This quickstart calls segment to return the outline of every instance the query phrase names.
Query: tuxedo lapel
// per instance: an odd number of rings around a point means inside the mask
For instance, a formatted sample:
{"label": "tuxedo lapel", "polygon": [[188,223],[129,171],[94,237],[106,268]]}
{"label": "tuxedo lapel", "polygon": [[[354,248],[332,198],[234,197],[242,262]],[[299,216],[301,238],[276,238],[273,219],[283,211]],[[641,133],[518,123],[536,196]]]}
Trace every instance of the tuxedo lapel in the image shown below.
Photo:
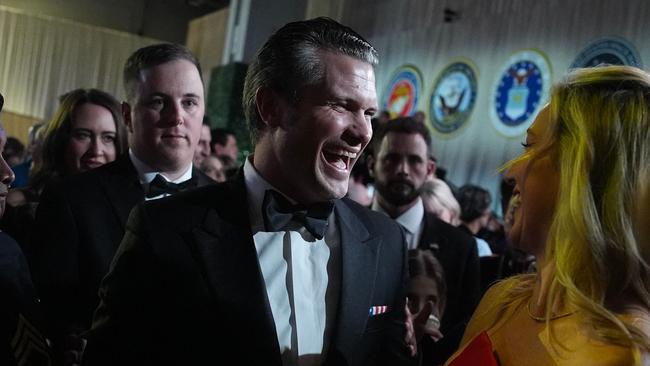
{"label": "tuxedo lapel", "polygon": [[335,207],[341,238],[342,267],[341,272],[341,289],[336,330],[333,344],[336,349],[342,353],[345,359],[351,359],[350,355],[356,352],[354,347],[359,344],[365,330],[370,307],[376,304],[371,304],[377,268],[378,255],[381,245],[381,238],[371,236],[363,223],[342,200],[338,200]]}
{"label": "tuxedo lapel", "polygon": [[195,167],[193,167],[192,172],[192,177],[196,177],[197,179],[197,187],[200,187],[211,184],[215,184],[216,182],[205,174]]}
{"label": "tuxedo lapel", "polygon": [[250,350],[257,357],[259,364],[282,365],[273,317],[267,296],[263,277],[259,265],[250,227],[245,188],[242,175],[234,182],[227,183],[212,192],[219,192],[213,197],[204,197],[209,202],[215,202],[217,206],[209,210],[202,225],[193,231],[194,247],[198,261],[202,265],[204,275],[212,290],[215,299],[224,299],[229,303],[228,307],[236,310],[237,314],[241,314],[241,332],[252,332],[246,338],[251,339]]}
{"label": "tuxedo lapel", "polygon": [[437,223],[433,217],[433,214],[425,213],[424,218],[424,226],[423,230],[418,247],[420,249],[428,249],[432,251],[437,257],[441,250],[449,245],[447,243],[448,239],[438,233],[440,232]]}
{"label": "tuxedo lapel", "polygon": [[144,192],[140,184],[137,173],[127,154],[114,162],[111,166],[107,166],[103,176],[100,175],[99,181],[107,195],[110,203],[118,217],[121,227],[122,232],[125,231],[126,222],[131,211],[136,204],[144,200]]}

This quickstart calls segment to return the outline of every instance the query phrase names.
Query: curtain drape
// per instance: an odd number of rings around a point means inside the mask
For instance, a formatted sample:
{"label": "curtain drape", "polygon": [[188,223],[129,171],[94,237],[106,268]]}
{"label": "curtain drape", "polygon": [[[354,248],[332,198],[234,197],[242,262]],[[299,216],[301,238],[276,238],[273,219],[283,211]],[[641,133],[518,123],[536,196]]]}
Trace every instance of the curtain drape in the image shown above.
{"label": "curtain drape", "polygon": [[129,55],[138,48],[159,41],[127,33],[55,18],[30,14],[6,7],[0,6],[0,90],[5,96],[5,109],[11,112],[40,119],[49,118],[58,104],[58,97],[64,93],[77,88],[98,88],[113,94],[119,99],[123,98],[122,71],[125,62]]}

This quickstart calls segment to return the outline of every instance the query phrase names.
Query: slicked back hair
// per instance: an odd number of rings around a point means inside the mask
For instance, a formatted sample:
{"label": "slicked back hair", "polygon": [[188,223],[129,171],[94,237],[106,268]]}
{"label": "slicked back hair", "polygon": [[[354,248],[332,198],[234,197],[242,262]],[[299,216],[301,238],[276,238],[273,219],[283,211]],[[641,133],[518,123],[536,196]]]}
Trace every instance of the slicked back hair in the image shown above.
{"label": "slicked back hair", "polygon": [[378,63],[378,54],[372,45],[353,30],[329,18],[320,17],[314,19],[289,23],[275,32],[260,49],[249,66],[245,80],[243,95],[243,106],[246,119],[249,125],[251,140],[256,143],[264,130],[265,126],[258,113],[255,99],[257,91],[261,88],[269,88],[291,102],[295,102],[299,91],[303,86],[316,84],[322,79],[324,69],[319,52],[326,51],[347,55],[368,63],[374,66]]}

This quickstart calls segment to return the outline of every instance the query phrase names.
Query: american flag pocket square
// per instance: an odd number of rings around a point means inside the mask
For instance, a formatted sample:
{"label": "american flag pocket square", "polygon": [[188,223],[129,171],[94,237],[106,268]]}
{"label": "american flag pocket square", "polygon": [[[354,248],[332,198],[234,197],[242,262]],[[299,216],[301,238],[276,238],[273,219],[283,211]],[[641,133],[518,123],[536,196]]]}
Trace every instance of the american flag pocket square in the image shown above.
{"label": "american flag pocket square", "polygon": [[389,311],[389,307],[385,305],[383,306],[373,306],[369,308],[369,316],[373,316],[378,315],[385,313]]}

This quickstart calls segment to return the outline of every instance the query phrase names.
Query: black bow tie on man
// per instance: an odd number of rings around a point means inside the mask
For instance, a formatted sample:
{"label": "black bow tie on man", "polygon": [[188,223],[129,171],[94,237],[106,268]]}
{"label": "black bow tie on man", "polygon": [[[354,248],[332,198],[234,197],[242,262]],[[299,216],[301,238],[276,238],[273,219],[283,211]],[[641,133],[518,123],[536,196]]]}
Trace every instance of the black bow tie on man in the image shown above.
{"label": "black bow tie on man", "polygon": [[278,192],[273,190],[266,190],[263,202],[263,217],[266,231],[280,231],[284,230],[287,224],[292,220],[301,224],[318,240],[322,239],[326,232],[328,225],[328,219],[334,207],[334,201],[328,201],[315,203],[310,205],[296,204],[291,204],[288,199]]}
{"label": "black bow tie on man", "polygon": [[197,179],[193,177],[183,182],[179,183],[174,183],[167,181],[162,175],[158,174],[154,178],[149,185],[149,189],[146,195],[147,198],[151,198],[159,196],[163,194],[173,194],[185,190],[197,187]]}

